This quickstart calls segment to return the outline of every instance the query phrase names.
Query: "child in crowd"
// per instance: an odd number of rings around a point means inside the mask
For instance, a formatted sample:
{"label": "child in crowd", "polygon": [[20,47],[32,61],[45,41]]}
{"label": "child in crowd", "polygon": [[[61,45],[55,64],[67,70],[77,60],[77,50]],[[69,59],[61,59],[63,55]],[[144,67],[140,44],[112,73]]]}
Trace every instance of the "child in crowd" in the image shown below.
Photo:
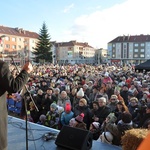
{"label": "child in crowd", "polygon": [[53,128],[58,129],[59,117],[59,115],[57,111],[57,107],[56,103],[52,103],[50,106],[50,110],[48,111],[46,115],[45,126],[47,126]]}
{"label": "child in crowd", "polygon": [[90,125],[90,129],[88,129],[92,132],[93,136],[93,140],[97,140],[99,137],[101,132],[100,131],[100,123],[98,122],[94,122]]}
{"label": "child in crowd", "polygon": [[71,104],[70,103],[66,103],[64,111],[61,115],[61,124],[64,125],[69,125],[69,121],[73,118],[74,114],[71,110]]}
{"label": "child in crowd", "polygon": [[71,119],[69,123],[69,126],[78,128],[86,130],[86,124],[83,122],[84,114],[82,113],[76,117]]}
{"label": "child in crowd", "polygon": [[44,125],[45,124],[46,116],[42,114],[40,117],[38,122],[37,123],[37,124]]}

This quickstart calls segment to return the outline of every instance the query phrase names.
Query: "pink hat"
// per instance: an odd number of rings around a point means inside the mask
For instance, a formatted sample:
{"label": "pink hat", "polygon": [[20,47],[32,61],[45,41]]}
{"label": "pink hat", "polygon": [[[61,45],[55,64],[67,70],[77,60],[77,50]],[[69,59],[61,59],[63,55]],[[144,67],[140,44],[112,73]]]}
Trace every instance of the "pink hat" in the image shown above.
{"label": "pink hat", "polygon": [[81,114],[75,117],[75,120],[80,123],[83,122],[84,114],[82,112]]}

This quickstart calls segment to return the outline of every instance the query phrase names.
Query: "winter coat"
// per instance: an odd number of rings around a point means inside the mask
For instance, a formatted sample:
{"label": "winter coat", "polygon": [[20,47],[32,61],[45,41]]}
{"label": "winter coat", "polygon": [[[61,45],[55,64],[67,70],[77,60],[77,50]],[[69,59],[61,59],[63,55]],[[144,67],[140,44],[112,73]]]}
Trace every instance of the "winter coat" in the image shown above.
{"label": "winter coat", "polygon": [[69,113],[63,112],[61,115],[61,124],[64,125],[69,125],[69,121],[73,118],[74,114],[71,110]]}
{"label": "winter coat", "polygon": [[126,130],[129,130],[133,128],[133,124],[132,121],[129,123],[124,123],[121,119],[116,126],[116,124],[108,123],[106,125],[106,130],[110,132],[113,136],[113,143],[111,144],[117,145],[121,145],[121,138],[125,133]]}
{"label": "winter coat", "polygon": [[23,88],[23,85],[25,85],[27,81],[29,76],[27,72],[24,70],[22,70],[16,78],[13,77],[10,72],[8,64],[3,61],[0,60],[0,150],[7,150],[7,109],[6,102],[7,92],[10,93],[15,93]]}
{"label": "winter coat", "polygon": [[53,128],[58,129],[59,118],[59,114],[55,111],[54,112],[50,111],[48,111],[46,115],[45,126],[47,126]]}
{"label": "winter coat", "polygon": [[81,114],[82,112],[84,115],[83,121],[87,126],[87,128],[88,130],[92,121],[92,114],[90,108],[87,106],[82,106],[82,107],[78,105],[77,105],[74,110],[74,115],[75,117]]}

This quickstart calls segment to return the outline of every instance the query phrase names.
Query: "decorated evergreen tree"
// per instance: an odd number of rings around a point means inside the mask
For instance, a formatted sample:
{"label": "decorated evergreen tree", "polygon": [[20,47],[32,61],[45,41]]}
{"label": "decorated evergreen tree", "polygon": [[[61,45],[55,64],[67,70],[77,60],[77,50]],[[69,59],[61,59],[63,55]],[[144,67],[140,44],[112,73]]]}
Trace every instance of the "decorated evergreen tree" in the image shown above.
{"label": "decorated evergreen tree", "polygon": [[39,63],[52,62],[52,54],[51,50],[50,35],[48,34],[48,30],[46,25],[45,22],[44,22],[41,29],[40,30],[38,41],[36,47],[36,49],[35,47],[33,52],[32,53],[36,56],[33,59],[34,62]]}

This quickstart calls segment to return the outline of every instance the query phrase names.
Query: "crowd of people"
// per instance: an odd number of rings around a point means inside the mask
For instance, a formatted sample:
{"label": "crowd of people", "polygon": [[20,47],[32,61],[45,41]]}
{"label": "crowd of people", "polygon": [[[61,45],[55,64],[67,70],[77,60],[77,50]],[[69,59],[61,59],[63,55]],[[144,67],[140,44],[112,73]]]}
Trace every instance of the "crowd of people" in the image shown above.
{"label": "crowd of people", "polygon": [[[48,64],[46,65],[37,65],[33,67],[33,71],[30,75],[27,85],[29,92],[24,89],[17,94],[19,98],[14,100],[22,100],[22,110],[20,116],[23,119],[25,115],[25,111],[24,100],[27,104],[27,108],[29,121],[60,130],[65,125],[91,131],[93,134],[93,140],[99,140],[108,144],[123,145],[121,140],[127,130],[136,129],[143,129],[150,130],[150,72],[145,71],[141,72],[135,71],[133,65],[126,65],[123,67],[115,64],[111,65],[106,64],[94,66],[85,64],[65,65],[60,65]],[[10,70],[14,77],[18,74],[11,64],[10,64]],[[30,99],[32,94],[34,102]],[[9,94],[7,98],[11,97]]]}

